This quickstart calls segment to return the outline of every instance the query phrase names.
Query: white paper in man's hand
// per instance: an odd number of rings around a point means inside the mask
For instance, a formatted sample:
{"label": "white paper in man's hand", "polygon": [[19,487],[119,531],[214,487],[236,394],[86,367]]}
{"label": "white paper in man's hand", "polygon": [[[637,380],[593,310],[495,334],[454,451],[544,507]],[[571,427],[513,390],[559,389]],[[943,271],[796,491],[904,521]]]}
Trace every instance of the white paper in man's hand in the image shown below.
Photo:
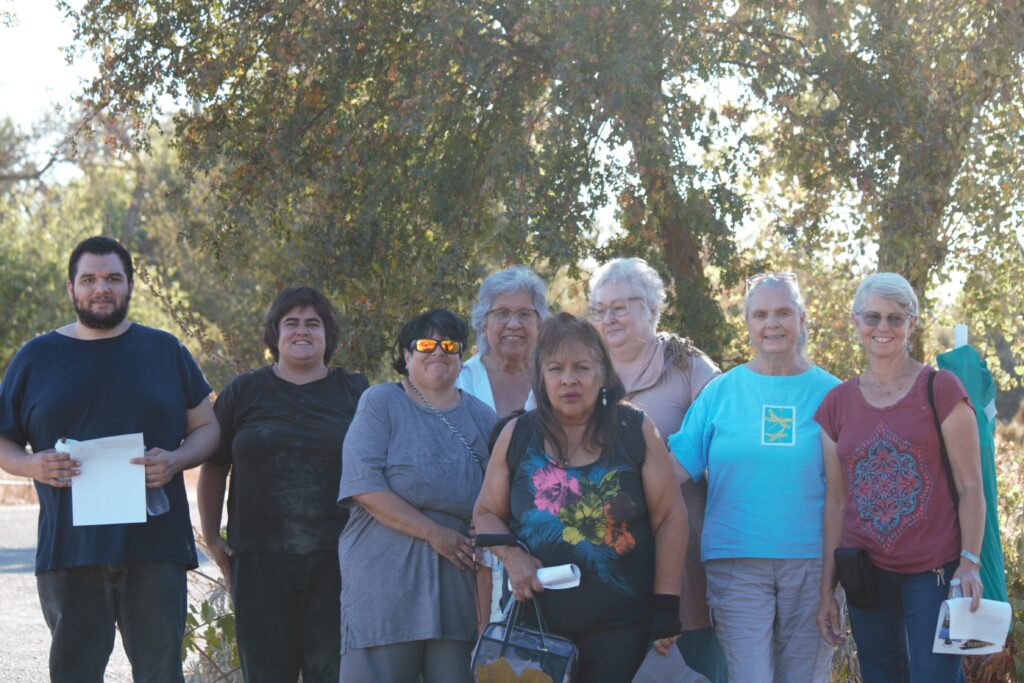
{"label": "white paper in man's hand", "polygon": [[81,462],[81,473],[71,481],[73,526],[146,522],[145,481],[145,468],[141,465],[131,464],[130,459],[144,456],[145,448],[142,433],[137,433],[71,443],[69,448],[71,457]]}

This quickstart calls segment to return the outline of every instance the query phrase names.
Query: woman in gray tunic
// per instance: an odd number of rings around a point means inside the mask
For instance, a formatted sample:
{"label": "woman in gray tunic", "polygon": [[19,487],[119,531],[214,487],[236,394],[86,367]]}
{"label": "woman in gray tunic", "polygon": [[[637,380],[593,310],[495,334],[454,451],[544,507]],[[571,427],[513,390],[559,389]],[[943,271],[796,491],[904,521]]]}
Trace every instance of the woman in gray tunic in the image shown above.
{"label": "woman in gray tunic", "polygon": [[447,310],[434,309],[414,318],[404,325],[396,342],[393,366],[404,378],[399,382],[374,386],[363,394],[345,440],[339,502],[351,508],[351,517],[340,538],[339,553],[342,582],[340,680],[412,683],[422,674],[425,683],[469,681],[469,659],[476,635],[479,606],[488,604],[476,594],[474,550],[468,533],[473,505],[481,485],[487,457],[487,437],[497,418],[492,408],[455,387],[468,334],[466,323]]}

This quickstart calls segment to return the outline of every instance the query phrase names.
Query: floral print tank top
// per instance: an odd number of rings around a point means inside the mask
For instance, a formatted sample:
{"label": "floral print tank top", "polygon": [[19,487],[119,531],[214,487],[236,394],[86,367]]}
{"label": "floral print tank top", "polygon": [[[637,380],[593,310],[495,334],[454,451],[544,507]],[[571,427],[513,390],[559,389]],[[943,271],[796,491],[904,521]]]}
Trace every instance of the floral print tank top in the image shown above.
{"label": "floral print tank top", "polygon": [[546,454],[536,424],[536,415],[532,411],[518,419],[507,459],[516,469],[511,474],[509,528],[546,567],[575,563],[581,570],[581,584],[575,589],[543,591],[539,603],[548,626],[556,631],[568,632],[596,630],[625,624],[649,615],[654,575],[654,544],[643,490],[641,470],[644,450],[642,427],[643,412],[624,406],[619,407],[620,436],[614,447],[603,453],[593,464],[564,468],[556,464],[552,455]]}

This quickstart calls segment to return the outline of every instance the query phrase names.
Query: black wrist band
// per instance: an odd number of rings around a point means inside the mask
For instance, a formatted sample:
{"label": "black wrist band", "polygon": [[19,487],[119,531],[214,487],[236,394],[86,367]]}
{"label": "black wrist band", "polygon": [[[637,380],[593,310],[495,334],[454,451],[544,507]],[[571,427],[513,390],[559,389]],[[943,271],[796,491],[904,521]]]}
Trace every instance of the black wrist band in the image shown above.
{"label": "black wrist band", "polygon": [[655,594],[652,601],[651,636],[652,641],[677,635],[681,632],[681,623],[679,615],[680,597],[675,595]]}

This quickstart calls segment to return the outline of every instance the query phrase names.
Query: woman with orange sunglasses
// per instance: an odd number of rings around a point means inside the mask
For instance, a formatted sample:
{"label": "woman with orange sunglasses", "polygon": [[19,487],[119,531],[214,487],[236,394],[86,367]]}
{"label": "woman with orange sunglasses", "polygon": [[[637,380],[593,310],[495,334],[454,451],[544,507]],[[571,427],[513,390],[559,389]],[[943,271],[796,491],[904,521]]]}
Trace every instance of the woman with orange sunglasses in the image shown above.
{"label": "woman with orange sunglasses", "polygon": [[482,483],[487,460],[487,438],[497,418],[492,408],[455,386],[469,330],[465,322],[445,309],[434,309],[413,318],[402,328],[395,346],[393,367],[402,377],[399,382],[372,386],[361,399],[344,444],[339,502],[349,508],[352,515],[339,540],[342,583],[340,680],[394,682],[412,681],[422,674],[424,683],[469,681],[469,662],[478,622],[485,612],[489,597],[476,594],[476,563],[469,529],[473,505]]}

